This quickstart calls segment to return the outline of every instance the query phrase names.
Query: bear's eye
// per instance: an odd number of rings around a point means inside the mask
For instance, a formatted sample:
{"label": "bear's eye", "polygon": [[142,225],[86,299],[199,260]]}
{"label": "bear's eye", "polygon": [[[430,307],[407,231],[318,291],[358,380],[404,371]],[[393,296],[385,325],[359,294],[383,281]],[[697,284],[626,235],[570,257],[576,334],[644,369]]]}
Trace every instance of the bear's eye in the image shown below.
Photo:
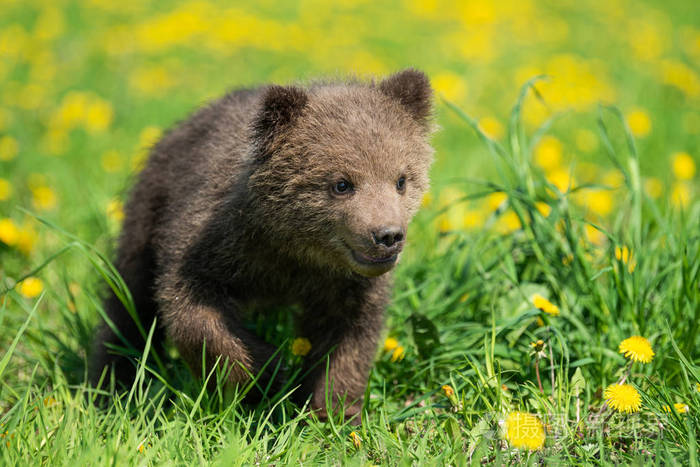
{"label": "bear's eye", "polygon": [[398,192],[403,193],[405,190],[406,184],[406,180],[405,176],[401,176],[397,181],[396,183],[396,187]]}
{"label": "bear's eye", "polygon": [[332,188],[333,193],[337,195],[345,195],[351,193],[353,189],[352,183],[344,179],[335,183]]}

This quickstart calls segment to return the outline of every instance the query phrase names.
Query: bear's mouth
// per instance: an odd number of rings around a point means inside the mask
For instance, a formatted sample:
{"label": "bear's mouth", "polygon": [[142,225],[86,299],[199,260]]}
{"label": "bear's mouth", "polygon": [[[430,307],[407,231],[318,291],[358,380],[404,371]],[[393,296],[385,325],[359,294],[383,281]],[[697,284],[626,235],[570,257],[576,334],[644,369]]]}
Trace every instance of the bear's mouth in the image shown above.
{"label": "bear's mouth", "polygon": [[354,249],[350,249],[354,260],[361,264],[365,265],[374,266],[378,266],[390,264],[396,262],[398,256],[398,252],[392,254],[381,256],[372,256],[366,255]]}

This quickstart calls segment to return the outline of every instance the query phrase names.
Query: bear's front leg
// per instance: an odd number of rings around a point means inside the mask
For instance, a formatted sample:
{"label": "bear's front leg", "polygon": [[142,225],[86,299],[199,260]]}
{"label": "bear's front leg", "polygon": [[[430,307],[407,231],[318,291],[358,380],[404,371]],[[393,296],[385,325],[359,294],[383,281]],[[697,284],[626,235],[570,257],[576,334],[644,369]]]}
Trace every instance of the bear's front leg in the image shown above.
{"label": "bear's front leg", "polygon": [[[166,303],[161,302],[161,312],[166,330],[168,335],[197,378],[209,373],[217,363],[221,366],[227,361],[229,365],[228,381],[231,385],[244,384],[250,381],[251,375],[258,378],[256,384],[258,389],[249,394],[248,399],[258,399],[265,391],[270,396],[280,388],[282,378],[279,358],[275,355],[276,349],[244,329],[240,322],[236,317],[236,301],[222,299],[217,303],[208,298],[205,303],[181,290],[176,294],[169,293]],[[202,369],[203,351],[205,367]]]}
{"label": "bear's front leg", "polygon": [[311,341],[312,349],[305,359],[305,366],[303,374],[307,374],[302,384],[299,398],[304,400],[311,394],[311,407],[318,416],[323,419],[328,417],[329,412],[343,411],[346,419],[352,419],[350,423],[361,424],[361,411],[369,374],[377,348],[377,343],[383,327],[383,317],[389,293],[388,288],[376,283],[374,287],[368,287],[358,296],[354,296],[351,290],[345,289],[346,294],[339,292],[339,296],[307,308],[299,324],[299,332]]}

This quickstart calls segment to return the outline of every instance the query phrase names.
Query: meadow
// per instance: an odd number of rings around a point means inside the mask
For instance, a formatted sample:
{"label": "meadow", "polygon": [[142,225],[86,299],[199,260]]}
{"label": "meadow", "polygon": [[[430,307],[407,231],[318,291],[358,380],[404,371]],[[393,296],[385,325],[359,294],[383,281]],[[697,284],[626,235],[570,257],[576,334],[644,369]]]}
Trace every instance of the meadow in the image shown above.
{"label": "meadow", "polygon": [[[0,463],[4,465],[299,464],[401,465],[534,464],[639,464],[698,465],[700,426],[700,180],[700,3],[685,1],[446,1],[440,0],[255,2],[94,0],[0,0]],[[320,422],[279,394],[254,407],[239,402],[246,390],[207,392],[172,353],[161,368],[142,361],[132,390],[101,408],[92,403],[98,392],[86,385],[86,356],[108,284],[128,296],[110,263],[128,189],[160,133],[206,101],[234,88],[269,82],[288,83],[330,76],[381,76],[409,65],[427,72],[436,92],[436,152],[431,189],[409,231],[409,243],[398,268],[383,344],[378,350],[366,394],[363,424],[354,428],[338,418]],[[303,336],[295,336],[282,320],[252,323],[258,333],[279,344],[292,367],[303,359]]]}

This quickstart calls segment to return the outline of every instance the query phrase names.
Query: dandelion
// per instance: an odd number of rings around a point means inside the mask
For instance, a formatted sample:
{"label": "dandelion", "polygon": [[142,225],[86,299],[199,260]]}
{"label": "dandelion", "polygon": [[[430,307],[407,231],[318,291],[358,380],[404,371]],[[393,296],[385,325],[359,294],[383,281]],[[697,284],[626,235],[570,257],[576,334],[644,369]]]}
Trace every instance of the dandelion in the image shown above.
{"label": "dandelion", "polygon": [[298,356],[306,356],[310,351],[312,347],[311,343],[310,343],[309,339],[301,337],[302,338],[297,338],[293,340],[292,347],[292,351],[293,355]]}
{"label": "dandelion", "polygon": [[641,406],[641,397],[637,390],[630,384],[619,384],[615,383],[607,387],[604,392],[604,398],[606,402],[610,407],[619,412],[623,412],[630,413],[639,411]]}
{"label": "dandelion", "polygon": [[36,231],[28,224],[24,224],[24,226],[18,230],[18,234],[15,246],[19,251],[26,255],[29,255],[33,249],[38,238]]}
{"label": "dandelion", "polygon": [[648,113],[643,109],[637,108],[632,110],[625,115],[628,125],[632,134],[637,137],[642,137],[646,136],[650,133],[652,126],[651,120]]}
{"label": "dandelion", "polygon": [[672,163],[672,170],[675,177],[680,180],[689,180],[694,177],[696,170],[695,162],[687,152],[678,152],[671,155]]}
{"label": "dandelion", "polygon": [[685,208],[689,204],[691,196],[691,192],[690,188],[687,183],[677,182],[673,184],[670,197],[672,202],[674,206],[681,208]]}
{"label": "dandelion", "polygon": [[511,233],[522,228],[520,220],[518,216],[514,211],[508,210],[499,217],[495,226],[496,230],[502,233]]}
{"label": "dandelion", "polygon": [[405,355],[405,351],[404,347],[399,345],[393,351],[391,358],[391,363],[396,362],[404,359]]}
{"label": "dandelion", "polygon": [[55,207],[56,203],[56,196],[54,192],[50,187],[46,186],[39,186],[32,189],[32,203],[35,208],[39,210],[49,210]]}
{"label": "dandelion", "polygon": [[87,130],[94,133],[104,131],[111,124],[113,117],[113,110],[111,105],[108,101],[98,98],[94,98],[89,104],[86,110],[84,121],[84,124]]}
{"label": "dandelion", "polygon": [[584,233],[588,241],[593,244],[598,246],[602,246],[605,242],[607,238],[604,233],[599,230],[592,225],[588,224],[584,224]]}
{"label": "dandelion", "polygon": [[502,124],[496,119],[492,117],[487,116],[480,119],[478,124],[479,128],[485,135],[494,140],[498,140],[502,138],[504,134],[504,129]]}
{"label": "dandelion", "polygon": [[356,448],[360,448],[362,443],[362,439],[361,438],[357,433],[358,432],[352,431],[349,436],[351,441]]}
{"label": "dandelion", "polygon": [[54,397],[50,396],[49,396],[45,398],[44,397],[43,402],[44,406],[48,408],[58,405],[58,403]]}
{"label": "dandelion", "polygon": [[590,210],[594,213],[601,216],[606,216],[612,212],[613,204],[613,199],[610,191],[604,190],[594,190],[592,191],[588,191],[585,196],[585,203]]}
{"label": "dandelion", "polygon": [[545,170],[549,171],[557,168],[560,166],[562,157],[562,143],[556,137],[550,136],[544,136],[539,142],[535,148],[534,153],[534,160],[536,164]]}
{"label": "dandelion", "polygon": [[27,278],[19,284],[19,288],[18,290],[21,295],[27,298],[34,298],[42,292],[43,288],[43,282],[41,279],[34,277]]}
{"label": "dandelion", "polygon": [[636,261],[632,257],[630,250],[627,246],[621,246],[623,247],[616,246],[614,252],[615,258],[623,263],[628,265],[628,271],[631,273],[635,271],[636,265]]}
{"label": "dandelion", "polygon": [[467,89],[466,84],[461,77],[451,72],[444,72],[435,76],[431,81],[431,83],[436,91],[444,96],[447,100],[454,101],[462,101],[465,97],[467,93]]}
{"label": "dandelion", "polygon": [[8,246],[14,246],[17,242],[19,235],[19,230],[15,223],[9,218],[0,219],[0,241]]}
{"label": "dandelion", "polygon": [[15,158],[18,152],[18,143],[13,137],[9,136],[0,137],[0,161],[9,161]]}
{"label": "dandelion", "polygon": [[548,217],[551,212],[552,209],[550,205],[544,202],[535,202],[535,207],[540,214],[544,217]]}
{"label": "dandelion", "polygon": [[450,398],[450,397],[454,396],[454,389],[449,385],[443,385],[442,388],[441,388],[444,393],[446,397]]}
{"label": "dandelion", "polygon": [[641,336],[633,336],[622,341],[619,346],[619,353],[622,353],[627,358],[635,362],[649,363],[655,354],[648,340]]}
{"label": "dandelion", "polygon": [[505,422],[505,436],[511,446],[520,449],[536,450],[543,447],[545,440],[545,435],[543,426],[538,417],[529,413],[516,411],[507,415]]}
{"label": "dandelion", "polygon": [[544,342],[543,340],[536,340],[538,341],[531,342],[530,345],[532,347],[535,352],[541,352],[544,348],[545,343]]}
{"label": "dandelion", "polygon": [[568,170],[560,169],[555,169],[547,174],[547,180],[553,185],[561,192],[563,193],[568,191],[576,186],[576,182],[574,178]]}
{"label": "dandelion", "polygon": [[386,352],[390,352],[392,351],[399,346],[399,345],[398,341],[394,338],[390,337],[387,337],[384,343],[384,351]]}
{"label": "dandelion", "polygon": [[122,221],[124,217],[123,204],[121,201],[114,199],[108,202],[106,209],[107,218],[118,223]]}
{"label": "dandelion", "polygon": [[494,211],[498,209],[506,202],[508,197],[506,193],[502,192],[495,192],[488,195],[485,201],[490,211]]}
{"label": "dandelion", "polygon": [[[686,404],[680,403],[676,403],[673,405],[673,409],[676,413],[680,414],[684,414],[688,412],[690,407]],[[667,405],[663,407],[664,411],[669,413],[672,412],[671,406]]]}
{"label": "dandelion", "polygon": [[469,209],[464,211],[462,218],[462,226],[466,229],[470,229],[480,227],[483,225],[485,220],[483,212],[480,210],[473,210]]}
{"label": "dandelion", "polygon": [[144,450],[148,448],[152,448],[152,447],[151,443],[146,443],[146,441],[142,441],[138,446],[137,449],[140,454],[143,454]]}
{"label": "dandelion", "polygon": [[558,307],[539,294],[535,294],[531,297],[531,301],[534,306],[540,310],[553,316],[559,315],[560,311]]}
{"label": "dandelion", "polygon": [[4,201],[10,198],[10,197],[12,193],[12,187],[11,185],[6,179],[0,178],[0,201]]}
{"label": "dandelion", "polygon": [[700,391],[700,382],[696,383],[696,389],[699,393]]}

